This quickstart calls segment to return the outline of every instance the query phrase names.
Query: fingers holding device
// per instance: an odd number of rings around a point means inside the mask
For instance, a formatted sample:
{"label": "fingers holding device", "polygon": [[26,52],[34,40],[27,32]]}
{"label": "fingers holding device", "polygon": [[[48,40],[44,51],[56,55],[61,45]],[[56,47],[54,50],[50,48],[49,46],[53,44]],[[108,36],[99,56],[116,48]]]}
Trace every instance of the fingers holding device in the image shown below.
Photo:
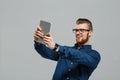
{"label": "fingers holding device", "polygon": [[41,43],[43,39],[44,35],[48,35],[46,34],[50,32],[51,23],[43,20],[40,20],[40,24],[37,28],[37,29],[34,34],[34,40]]}

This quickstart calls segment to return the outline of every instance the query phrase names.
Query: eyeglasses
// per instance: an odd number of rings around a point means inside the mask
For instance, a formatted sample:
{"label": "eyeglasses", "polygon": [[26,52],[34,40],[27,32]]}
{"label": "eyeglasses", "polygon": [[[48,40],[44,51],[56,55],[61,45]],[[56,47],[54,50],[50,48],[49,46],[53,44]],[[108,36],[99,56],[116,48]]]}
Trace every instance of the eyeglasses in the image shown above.
{"label": "eyeglasses", "polygon": [[84,33],[86,31],[91,31],[88,29],[72,29],[73,33],[75,33],[79,32],[80,34],[80,32]]}

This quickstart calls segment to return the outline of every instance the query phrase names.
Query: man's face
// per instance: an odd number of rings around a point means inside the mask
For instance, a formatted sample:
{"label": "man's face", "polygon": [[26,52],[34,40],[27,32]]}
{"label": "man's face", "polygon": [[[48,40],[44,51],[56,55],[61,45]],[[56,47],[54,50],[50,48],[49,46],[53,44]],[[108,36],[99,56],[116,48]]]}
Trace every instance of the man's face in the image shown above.
{"label": "man's face", "polygon": [[88,24],[86,23],[82,23],[84,24],[80,24],[76,25],[75,29],[75,33],[76,41],[78,44],[87,44],[88,41],[92,33],[92,32],[89,28]]}

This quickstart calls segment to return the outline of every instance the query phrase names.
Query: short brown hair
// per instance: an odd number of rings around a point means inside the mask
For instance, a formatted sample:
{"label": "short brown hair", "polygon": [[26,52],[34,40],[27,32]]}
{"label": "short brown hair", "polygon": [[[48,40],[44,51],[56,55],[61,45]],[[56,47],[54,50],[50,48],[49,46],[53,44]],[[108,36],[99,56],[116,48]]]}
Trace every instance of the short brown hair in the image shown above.
{"label": "short brown hair", "polygon": [[92,22],[89,20],[85,18],[79,18],[76,22],[76,24],[80,24],[87,23],[90,28],[90,30],[92,30],[93,32]]}

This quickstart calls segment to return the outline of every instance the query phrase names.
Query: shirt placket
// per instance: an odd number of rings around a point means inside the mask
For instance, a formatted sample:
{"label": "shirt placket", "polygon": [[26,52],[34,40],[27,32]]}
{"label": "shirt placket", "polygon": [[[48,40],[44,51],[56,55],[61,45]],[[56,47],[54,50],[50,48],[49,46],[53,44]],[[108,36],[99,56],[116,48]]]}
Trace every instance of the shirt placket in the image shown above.
{"label": "shirt placket", "polygon": [[[68,65],[69,65],[68,70],[69,74],[70,73],[72,69],[71,70],[71,66],[75,65],[74,64],[71,60]],[[70,75],[68,74],[66,78],[66,80],[70,80]]]}

